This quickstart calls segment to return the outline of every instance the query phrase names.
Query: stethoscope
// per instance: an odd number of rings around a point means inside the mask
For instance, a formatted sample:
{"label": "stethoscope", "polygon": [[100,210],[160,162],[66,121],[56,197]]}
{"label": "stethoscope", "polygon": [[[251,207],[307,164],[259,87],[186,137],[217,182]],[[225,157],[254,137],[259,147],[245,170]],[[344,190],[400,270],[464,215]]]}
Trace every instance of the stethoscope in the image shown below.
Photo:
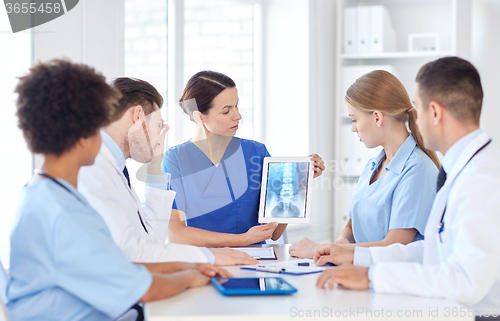
{"label": "stethoscope", "polygon": [[[442,216],[440,221],[438,225],[437,224],[437,229],[440,241],[442,244],[442,239],[441,234],[444,230],[444,217],[446,212],[447,206],[447,202],[446,202]],[[492,140],[491,139],[486,143],[474,153],[471,157],[466,163],[455,177],[455,179],[460,175],[463,170],[478,153],[483,150],[486,146],[490,144]]]}
{"label": "stethoscope", "polygon": [[38,169],[35,169],[34,172],[39,175],[47,178],[51,180],[64,189],[73,196],[78,199],[78,201],[85,205],[86,205],[77,195],[68,188],[51,176],[45,173]]}
{"label": "stethoscope", "polygon": [[[47,178],[51,180],[67,191],[67,192],[71,194],[76,198],[83,204],[86,205],[76,194],[69,189],[54,178],[38,169],[35,169],[34,172],[39,175]],[[140,211],[137,211],[142,227],[143,227],[147,234],[149,234],[149,233],[145,225],[139,212]]]}

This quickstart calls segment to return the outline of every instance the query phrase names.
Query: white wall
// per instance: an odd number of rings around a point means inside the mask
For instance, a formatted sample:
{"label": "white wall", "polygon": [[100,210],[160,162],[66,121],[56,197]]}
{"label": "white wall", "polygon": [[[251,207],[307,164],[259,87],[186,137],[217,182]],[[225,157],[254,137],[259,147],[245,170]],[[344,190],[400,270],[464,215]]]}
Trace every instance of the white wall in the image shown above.
{"label": "white wall", "polygon": [[299,0],[272,0],[263,3],[263,32],[264,36],[263,51],[263,105],[262,109],[263,119],[263,140],[272,156],[297,156],[306,155],[310,152],[308,139],[309,123],[309,29],[309,1]]}
{"label": "white wall", "polygon": [[19,77],[26,74],[31,64],[31,31],[25,31],[14,34],[12,33],[8,18],[5,10],[0,9],[0,104],[3,113],[0,122],[1,133],[0,140],[0,168],[2,172],[0,183],[0,200],[2,207],[0,218],[0,259],[5,268],[9,268],[9,261],[10,245],[9,240],[11,228],[14,220],[18,203],[18,198],[23,185],[29,181],[30,177],[32,158],[20,130],[17,126],[17,122],[15,102],[17,95],[13,93]]}
{"label": "white wall", "polygon": [[[334,130],[333,121],[334,117],[335,55],[335,2],[330,0],[274,0],[263,2],[263,112],[263,140],[272,156],[296,156],[318,153],[328,165],[334,158]],[[302,226],[296,225],[289,228],[288,234],[290,243],[306,236],[317,241],[323,241],[331,239],[333,216],[333,172],[325,171],[321,177],[314,180],[311,203],[311,224]]]}
{"label": "white wall", "polygon": [[61,17],[42,25],[34,28],[34,44],[33,53],[35,62],[48,60],[52,58],[60,58],[65,57],[70,59],[74,62],[82,62],[94,67],[108,78],[122,76],[124,68],[124,34],[123,30],[124,4],[122,0],[85,0],[78,3],[76,7]]}
{"label": "white wall", "polygon": [[471,61],[479,71],[481,78],[484,94],[483,108],[481,120],[481,127],[489,134],[496,146],[500,147],[500,127],[498,124],[500,117],[500,41],[499,33],[500,29],[500,1],[496,0],[473,0],[472,21],[472,56]]}
{"label": "white wall", "polygon": [[[322,157],[327,168],[320,177],[315,179],[313,184],[312,205],[311,229],[307,232],[309,237],[315,241],[320,242],[330,241],[332,237],[333,225],[333,192],[334,173],[331,169],[331,165],[335,159],[333,142],[335,133],[334,119],[335,107],[335,32],[336,20],[331,18],[335,13],[335,2],[330,0],[309,0],[309,36],[309,134],[309,141],[310,151],[316,153]],[[289,233],[289,240],[294,241],[301,238],[300,231],[296,233]]]}
{"label": "white wall", "polygon": [[[95,0],[81,1],[70,11],[56,19],[37,27],[33,28],[33,62],[44,62],[54,58],[67,58],[74,62],[85,63],[100,71],[109,80],[115,77],[122,76],[124,72],[124,34],[123,30],[124,10],[124,4],[122,0],[109,0],[105,1]],[[40,157],[35,157],[35,167],[39,168],[43,161]]]}

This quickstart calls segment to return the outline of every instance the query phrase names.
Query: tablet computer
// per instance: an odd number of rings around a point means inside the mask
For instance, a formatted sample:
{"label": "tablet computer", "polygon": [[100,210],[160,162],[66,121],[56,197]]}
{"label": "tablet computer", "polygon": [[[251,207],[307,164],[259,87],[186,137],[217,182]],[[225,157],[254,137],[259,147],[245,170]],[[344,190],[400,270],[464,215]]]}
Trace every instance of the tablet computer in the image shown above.
{"label": "tablet computer", "polygon": [[296,292],[298,290],[281,278],[277,277],[263,277],[241,278],[233,278],[214,277],[211,280],[215,287],[224,295],[232,296],[233,295],[276,295],[291,294]]}
{"label": "tablet computer", "polygon": [[310,198],[313,175],[313,165],[310,157],[266,157],[264,160],[262,178],[259,213],[259,223],[264,223],[275,222],[282,223],[309,223],[310,219]]}

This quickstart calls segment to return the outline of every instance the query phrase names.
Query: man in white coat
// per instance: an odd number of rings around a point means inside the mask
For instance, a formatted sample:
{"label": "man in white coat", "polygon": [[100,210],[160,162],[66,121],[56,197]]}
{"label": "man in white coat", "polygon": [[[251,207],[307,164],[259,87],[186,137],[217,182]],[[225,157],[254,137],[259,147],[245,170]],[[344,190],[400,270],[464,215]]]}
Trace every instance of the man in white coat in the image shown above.
{"label": "man in white coat", "polygon": [[[242,252],[226,248],[222,249],[213,249],[170,243],[166,244],[167,238],[168,221],[175,192],[168,190],[168,183],[161,171],[161,163],[165,134],[169,128],[162,119],[160,109],[163,103],[163,98],[153,86],[142,80],[127,78],[118,78],[111,84],[123,94],[116,109],[113,122],[101,131],[102,144],[94,165],[85,167],[78,175],[79,184],[78,189],[87,199],[93,208],[102,216],[108,227],[115,242],[131,262],[166,262],[177,261],[199,263],[209,263],[221,265],[246,264],[257,264],[257,260]],[[141,163],[149,163],[147,167],[147,185],[145,189],[145,204],[142,204],[130,183],[130,179],[125,163],[126,158],[131,158]]]}
{"label": "man in white coat", "polygon": [[466,312],[479,317],[500,315],[500,243],[497,239],[500,228],[500,151],[491,143],[489,137],[479,127],[483,94],[479,74],[472,64],[457,57],[447,57],[425,64],[416,77],[417,85],[414,101],[418,114],[417,122],[426,147],[441,152],[444,156],[438,180],[438,190],[425,231],[425,240],[404,245],[396,244],[387,247],[355,248],[354,253],[339,245],[331,244],[316,252],[315,259],[320,265],[330,262],[343,265],[324,272],[318,279],[317,286],[333,288],[335,283],[354,289],[364,289],[373,288],[374,292],[448,298],[471,308]]}

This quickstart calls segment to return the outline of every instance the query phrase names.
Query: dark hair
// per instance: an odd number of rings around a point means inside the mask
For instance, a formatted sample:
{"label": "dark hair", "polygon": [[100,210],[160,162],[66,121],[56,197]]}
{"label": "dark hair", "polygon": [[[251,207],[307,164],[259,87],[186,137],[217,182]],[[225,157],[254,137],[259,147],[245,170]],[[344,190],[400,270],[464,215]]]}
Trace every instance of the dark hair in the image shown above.
{"label": "dark hair", "polygon": [[113,116],[113,121],[120,119],[128,109],[138,105],[142,106],[145,115],[148,115],[155,111],[155,103],[160,109],[163,104],[163,98],[156,89],[156,88],[146,81],[134,78],[121,77],[113,80],[111,85],[121,93],[122,97],[119,102],[119,105]]}
{"label": "dark hair", "polygon": [[397,77],[386,71],[380,70],[375,70],[360,77],[347,90],[345,99],[348,104],[353,107],[364,112],[371,112],[378,110],[387,115],[394,117],[395,120],[403,123],[408,122],[408,126],[415,140],[418,147],[428,155],[439,169],[440,163],[436,153],[425,148],[423,142],[420,132],[416,124],[417,112],[412,106],[410,98],[404,86]]}
{"label": "dark hair", "polygon": [[55,59],[45,63],[39,63],[32,67],[28,75],[21,77],[15,91],[18,95],[17,102],[17,108],[18,126],[22,131],[29,148],[33,153],[60,155],[74,146],[79,139],[92,136],[103,126],[109,123],[111,114],[120,97],[120,93],[107,84],[104,76],[85,64],[74,64],[67,60]]}
{"label": "dark hair", "polygon": [[[193,111],[198,111],[203,114],[207,114],[209,110],[213,107],[212,100],[226,88],[232,88],[236,86],[235,82],[229,77],[221,73],[213,71],[201,71],[192,76],[189,80],[179,101],[180,106],[186,114],[190,117],[191,121],[194,121],[193,116]],[[189,100],[194,99],[194,102]]]}
{"label": "dark hair", "polygon": [[425,109],[429,106],[430,102],[435,101],[440,104],[452,114],[456,119],[468,122],[472,121],[479,124],[483,95],[480,77],[478,72],[474,66],[469,62],[463,59],[456,57],[444,57],[428,63],[421,68],[417,74],[416,81],[419,86],[419,95]]}

